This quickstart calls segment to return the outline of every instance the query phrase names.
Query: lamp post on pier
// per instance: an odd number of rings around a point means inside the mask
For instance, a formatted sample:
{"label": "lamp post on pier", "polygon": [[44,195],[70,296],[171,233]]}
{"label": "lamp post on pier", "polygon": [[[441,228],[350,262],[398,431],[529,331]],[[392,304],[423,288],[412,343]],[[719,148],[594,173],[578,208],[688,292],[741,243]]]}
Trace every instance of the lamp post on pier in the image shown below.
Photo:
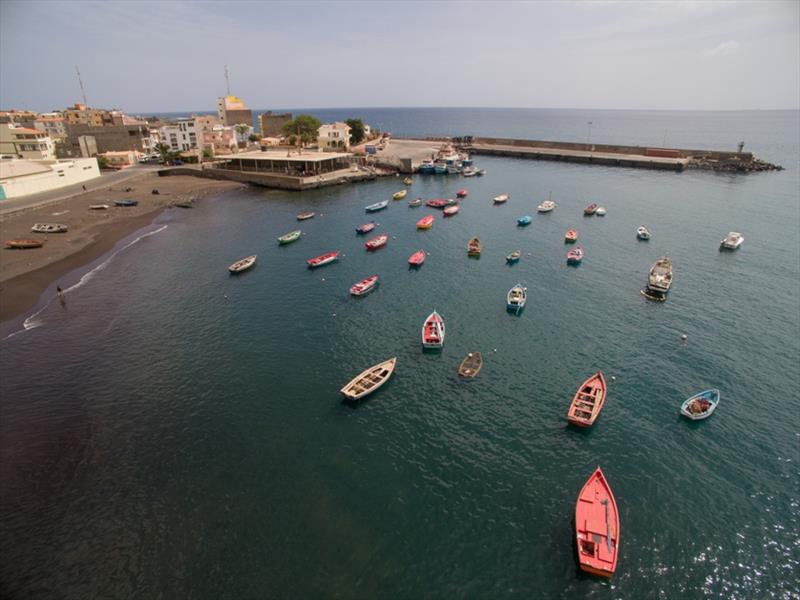
{"label": "lamp post on pier", "polygon": [[587,146],[591,145],[590,144],[591,138],[591,133],[592,121],[588,121],[587,123],[588,127],[587,142]]}

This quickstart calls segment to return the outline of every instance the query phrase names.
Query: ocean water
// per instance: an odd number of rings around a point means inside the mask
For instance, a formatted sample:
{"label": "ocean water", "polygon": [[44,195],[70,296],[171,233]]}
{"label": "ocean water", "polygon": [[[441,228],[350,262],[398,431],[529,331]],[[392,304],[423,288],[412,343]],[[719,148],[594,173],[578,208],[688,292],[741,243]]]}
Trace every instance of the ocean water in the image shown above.
{"label": "ocean water", "polygon": [[[485,178],[416,176],[408,197],[450,197],[461,186],[471,190],[455,218],[401,200],[370,216],[363,208],[404,187],[396,178],[301,193],[246,189],[203,200],[194,210],[168,210],[152,226],[121,242],[113,253],[64,278],[69,290],[63,306],[49,294],[25,323],[4,323],[0,358],[0,596],[12,598],[531,598],[798,598],[798,448],[800,444],[797,381],[800,374],[800,118],[797,112],[691,113],[461,109],[355,110],[318,112],[326,120],[356,115],[397,135],[480,134],[581,140],[592,120],[592,140],[656,145],[667,130],[667,145],[729,147],[742,140],[762,158],[785,165],[783,172],[737,175],[692,171],[677,173],[479,157]],[[621,525],[619,565],[611,581],[585,576],[577,568],[572,520],[578,491],[597,465],[602,466],[618,501]],[[583,432],[566,426],[565,413],[577,385],[600,368],[609,380],[609,399],[594,428]],[[361,369],[397,355],[397,372],[386,386],[357,406],[342,404],[337,390]],[[675,281],[667,303],[652,303],[639,295],[651,263],[667,252],[674,260]],[[723,394],[717,413],[705,422],[688,423],[677,412],[684,398],[713,386]],[[422,353],[419,338],[423,320],[435,307],[447,322],[447,339],[442,353]],[[374,218],[391,237],[386,248],[368,254],[354,228]],[[528,286],[528,305],[519,317],[505,311],[505,293],[519,280]],[[586,255],[580,267],[567,267],[564,231],[576,227]],[[457,367],[468,351],[482,351],[485,364],[476,380],[458,380]],[[378,289],[362,299],[348,296],[349,285],[375,272],[382,278]],[[343,252],[339,263],[308,271],[304,260],[335,248]],[[737,252],[719,252],[719,240],[730,230],[742,231],[746,241]],[[234,278],[226,266],[253,252],[259,256],[255,269]],[[420,270],[408,270],[407,257],[421,247],[430,254]],[[467,259],[466,243],[476,235],[485,245],[481,259]],[[584,217],[581,209],[592,201],[608,207],[607,217]],[[299,227],[302,240],[281,248],[274,238]],[[437,217],[431,231],[416,231],[415,221],[429,213]],[[534,207],[551,194],[557,209],[537,215]],[[649,242],[636,241],[635,229],[644,223],[654,234]],[[520,263],[508,267],[503,257],[515,248],[524,251]],[[298,224],[293,215],[308,208],[318,216]],[[510,192],[509,203],[494,207],[491,197]],[[528,228],[515,226],[522,214],[534,215]]]}

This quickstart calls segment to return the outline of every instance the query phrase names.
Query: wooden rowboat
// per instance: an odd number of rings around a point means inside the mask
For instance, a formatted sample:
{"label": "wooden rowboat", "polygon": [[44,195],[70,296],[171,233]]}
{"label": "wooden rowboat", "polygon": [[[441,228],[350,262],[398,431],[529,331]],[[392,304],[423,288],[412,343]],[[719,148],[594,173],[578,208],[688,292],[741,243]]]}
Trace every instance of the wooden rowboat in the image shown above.
{"label": "wooden rowboat", "polygon": [[346,399],[353,401],[359,400],[374,392],[387,382],[391,376],[395,368],[397,359],[394,357],[377,364],[367,369],[354,378],[340,390]]}
{"label": "wooden rowboat", "polygon": [[422,197],[418,197],[414,199],[409,201],[409,203],[408,203],[410,207],[417,207],[421,205],[422,203]]}
{"label": "wooden rowboat", "polygon": [[426,319],[423,325],[421,337],[422,337],[422,343],[424,348],[433,349],[438,349],[443,347],[445,336],[445,325],[443,319],[435,309]]}
{"label": "wooden rowboat", "polygon": [[478,238],[474,238],[469,241],[468,246],[468,256],[480,256],[481,252],[481,244]]}
{"label": "wooden rowboat", "polygon": [[314,268],[322,266],[328,264],[337,260],[340,253],[340,250],[329,252],[324,254],[307,260],[307,264],[309,268]]}
{"label": "wooden rowboat", "polygon": [[584,215],[589,216],[593,215],[596,213],[598,206],[596,203],[593,203],[589,205],[584,209]]}
{"label": "wooden rowboat", "polygon": [[406,197],[407,193],[407,190],[402,190],[397,192],[392,195],[393,200],[400,200]]}
{"label": "wooden rowboat", "polygon": [[296,215],[297,220],[306,220],[314,217],[315,216],[315,212],[310,211],[306,211],[300,213]]}
{"label": "wooden rowboat", "polygon": [[578,232],[575,230],[571,229],[566,232],[565,237],[565,243],[574,243],[578,238]]}
{"label": "wooden rowboat", "polygon": [[518,283],[509,290],[507,294],[507,310],[518,315],[525,307],[527,295],[527,288],[520,283]]}
{"label": "wooden rowboat", "polygon": [[291,232],[277,238],[279,243],[279,244],[283,245],[291,243],[297,240],[301,237],[302,231],[300,230],[296,230]]}
{"label": "wooden rowboat", "polygon": [[467,196],[469,192],[468,191],[467,189],[461,189],[456,192],[456,197],[461,198],[463,198]]}
{"label": "wooden rowboat", "polygon": [[577,500],[575,514],[575,523],[579,566],[583,571],[603,577],[611,577],[616,569],[618,556],[620,529],[618,508],[613,493],[599,466],[583,486]]}
{"label": "wooden rowboat", "polygon": [[257,255],[252,255],[236,262],[229,266],[229,271],[232,273],[239,273],[249,269],[254,266],[256,261]]}
{"label": "wooden rowboat", "polygon": [[581,427],[589,427],[594,423],[603,408],[607,393],[607,385],[602,372],[599,371],[583,382],[575,394],[568,410],[567,419],[571,424]]}
{"label": "wooden rowboat", "polygon": [[427,200],[425,204],[433,208],[442,209],[448,205],[448,201],[444,199],[440,198],[432,199]]}
{"label": "wooden rowboat", "polygon": [[463,377],[468,378],[473,378],[477,376],[482,367],[483,363],[482,354],[479,352],[474,352],[467,355],[461,363],[459,367],[458,374]]}
{"label": "wooden rowboat", "polygon": [[43,246],[45,240],[23,239],[12,239],[4,242],[5,246],[10,249],[28,249],[39,248]]}
{"label": "wooden rowboat", "polygon": [[390,201],[386,200],[365,207],[365,212],[375,212],[384,209],[388,206],[389,202]]}
{"label": "wooden rowboat", "polygon": [[60,233],[67,232],[68,229],[67,225],[54,223],[36,223],[32,226],[31,231],[38,233]]}
{"label": "wooden rowboat", "polygon": [[373,275],[353,285],[350,289],[350,293],[355,296],[361,296],[366,294],[374,289],[377,285],[379,279],[378,275]]}
{"label": "wooden rowboat", "polygon": [[452,216],[458,213],[460,209],[460,208],[456,203],[455,205],[447,206],[447,207],[443,209],[443,215],[446,217]]}
{"label": "wooden rowboat", "polygon": [[416,225],[417,229],[429,229],[432,227],[434,220],[434,215],[428,215],[417,221]]}
{"label": "wooden rowboat", "polygon": [[419,250],[410,256],[408,260],[409,264],[413,266],[419,266],[423,264],[426,256],[424,250]]}
{"label": "wooden rowboat", "polygon": [[370,251],[378,249],[386,245],[388,241],[388,234],[381,234],[367,241],[365,244],[366,249]]}
{"label": "wooden rowboat", "polygon": [[684,416],[692,420],[702,420],[708,418],[715,410],[719,403],[720,397],[720,391],[717,389],[711,389],[699,393],[686,400],[681,406],[680,412]]}
{"label": "wooden rowboat", "polygon": [[368,233],[380,224],[373,221],[367,223],[363,224],[357,228],[356,227],[356,232],[360,234],[364,234]]}
{"label": "wooden rowboat", "polygon": [[510,195],[506,193],[500,195],[493,198],[494,203],[498,204],[505,203],[510,197]]}

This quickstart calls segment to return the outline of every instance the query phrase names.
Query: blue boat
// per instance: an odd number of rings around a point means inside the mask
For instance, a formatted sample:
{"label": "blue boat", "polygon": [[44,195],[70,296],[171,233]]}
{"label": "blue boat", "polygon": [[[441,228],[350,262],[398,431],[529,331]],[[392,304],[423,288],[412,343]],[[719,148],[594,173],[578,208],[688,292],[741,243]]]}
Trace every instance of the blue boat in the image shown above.
{"label": "blue boat", "polygon": [[375,212],[383,209],[387,207],[390,201],[386,200],[386,201],[379,202],[365,207],[366,212]]}
{"label": "blue boat", "polygon": [[533,218],[529,215],[525,215],[517,219],[517,222],[519,226],[526,226],[530,224]]}
{"label": "blue boat", "polygon": [[432,160],[427,159],[423,161],[418,170],[419,173],[427,174],[431,174],[435,172],[434,164]]}
{"label": "blue boat", "polygon": [[114,201],[114,205],[121,207],[130,207],[139,205],[137,200],[129,199],[124,199],[122,200],[118,200]]}
{"label": "blue boat", "polygon": [[702,420],[708,418],[714,411],[719,403],[720,397],[720,391],[717,389],[711,389],[696,394],[682,403],[680,411],[682,415],[692,420]]}

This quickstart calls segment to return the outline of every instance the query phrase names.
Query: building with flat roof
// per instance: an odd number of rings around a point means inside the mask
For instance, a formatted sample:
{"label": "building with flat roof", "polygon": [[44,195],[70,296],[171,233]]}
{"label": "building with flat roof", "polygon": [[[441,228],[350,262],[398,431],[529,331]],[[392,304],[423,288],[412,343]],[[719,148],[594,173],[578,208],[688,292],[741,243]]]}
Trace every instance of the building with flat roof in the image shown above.
{"label": "building with flat roof", "polygon": [[0,160],[0,200],[19,197],[60,188],[94,179],[101,176],[96,158],[87,158],[62,161],[50,160],[27,160],[23,159],[5,160]]}
{"label": "building with flat roof", "polygon": [[[149,154],[153,152],[151,136],[149,126],[145,123],[129,125],[113,125],[94,127],[83,124],[72,124],[66,123],[67,136],[63,143],[58,144],[58,158],[71,158],[84,156],[81,148],[96,146],[96,152],[102,153],[112,151],[133,151],[145,154]],[[80,137],[90,137],[94,138],[93,144],[81,144]]]}
{"label": "building with flat roof", "polygon": [[224,126],[233,126],[239,124],[245,124],[252,127],[253,122],[252,111],[246,107],[242,99],[238,97],[229,95],[218,98],[217,107],[219,118]]}
{"label": "building with flat roof", "polygon": [[217,156],[215,168],[219,168],[244,172],[269,173],[288,175],[299,177],[311,177],[349,168],[353,157],[352,153],[336,152],[313,152],[299,153],[294,151],[276,150],[265,150],[243,152],[235,154]]}
{"label": "building with flat roof", "polygon": [[278,137],[282,136],[282,131],[283,125],[293,119],[292,113],[274,114],[270,111],[258,115],[258,121],[261,137]]}
{"label": "building with flat roof", "polygon": [[35,159],[54,159],[54,144],[45,132],[32,128],[21,127],[11,123],[0,124],[0,156],[6,156],[14,158]]}

